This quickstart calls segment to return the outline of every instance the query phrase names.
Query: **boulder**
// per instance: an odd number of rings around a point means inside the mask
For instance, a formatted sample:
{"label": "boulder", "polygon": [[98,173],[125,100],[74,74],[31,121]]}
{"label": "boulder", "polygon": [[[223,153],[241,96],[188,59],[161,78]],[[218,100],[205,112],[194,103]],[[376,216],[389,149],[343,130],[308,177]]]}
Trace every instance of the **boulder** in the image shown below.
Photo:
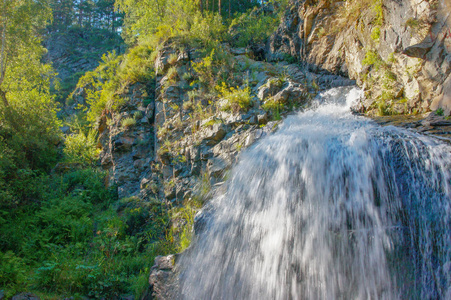
{"label": "boulder", "polygon": [[151,293],[151,298],[159,300],[167,300],[174,299],[174,297],[177,293],[176,276],[174,270],[174,268],[176,257],[175,255],[164,256],[159,256],[155,258],[155,263],[150,272],[149,281]]}
{"label": "boulder", "polygon": [[221,178],[223,177],[225,171],[228,167],[229,166],[226,161],[219,157],[216,157],[209,159],[207,165],[207,171],[210,177]]}
{"label": "boulder", "polygon": [[217,124],[214,124],[208,127],[203,129],[201,133],[202,139],[203,140],[207,140],[206,145],[211,146],[212,146],[218,143],[227,133],[228,128],[225,124],[221,123]]}
{"label": "boulder", "polygon": [[279,79],[274,77],[269,79],[268,78],[267,82],[258,89],[258,93],[257,95],[260,100],[263,100],[267,98],[275,95],[281,88],[283,84],[283,82]]}

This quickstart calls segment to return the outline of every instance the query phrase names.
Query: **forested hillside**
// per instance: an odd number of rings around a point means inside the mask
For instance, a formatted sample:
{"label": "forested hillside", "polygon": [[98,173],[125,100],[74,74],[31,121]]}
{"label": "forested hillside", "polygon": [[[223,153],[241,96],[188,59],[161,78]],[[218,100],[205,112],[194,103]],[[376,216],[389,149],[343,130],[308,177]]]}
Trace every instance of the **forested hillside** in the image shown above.
{"label": "forested hillside", "polygon": [[360,85],[366,97],[351,109],[356,113],[372,116],[403,115],[416,121],[407,126],[447,137],[449,126],[450,46],[449,23],[445,16],[448,6],[440,1],[280,0],[0,0],[0,299],[137,299],[168,298],[176,256],[156,257],[183,252],[190,244],[195,230],[202,230],[205,215],[194,217],[214,194],[220,192],[242,150],[277,130],[282,118],[293,112],[307,109],[321,91],[338,86]]}

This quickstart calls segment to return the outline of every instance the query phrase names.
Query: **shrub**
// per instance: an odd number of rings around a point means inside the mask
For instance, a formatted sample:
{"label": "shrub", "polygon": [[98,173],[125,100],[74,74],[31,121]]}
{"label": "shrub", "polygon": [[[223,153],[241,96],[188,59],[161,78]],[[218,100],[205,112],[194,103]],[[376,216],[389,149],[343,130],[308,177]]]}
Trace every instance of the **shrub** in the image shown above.
{"label": "shrub", "polygon": [[237,112],[241,110],[247,110],[251,106],[252,100],[250,92],[250,88],[248,86],[244,88],[240,88],[228,87],[224,82],[220,85],[216,86],[216,90],[217,90],[220,96],[228,101],[228,105],[223,108],[227,110],[231,110]]}
{"label": "shrub", "polygon": [[122,61],[118,69],[118,75],[121,81],[121,85],[124,85],[126,83],[132,84],[136,82],[145,82],[150,80],[154,76],[153,67],[153,63],[152,56],[155,51],[147,44],[143,43],[131,48],[127,54],[123,55]]}
{"label": "shrub", "polygon": [[274,120],[281,120],[281,118],[280,111],[284,109],[284,105],[273,99],[271,99],[267,101],[262,105],[263,110],[270,111],[272,112],[272,116]]}
{"label": "shrub", "polygon": [[378,70],[385,65],[383,61],[377,52],[373,50],[368,50],[366,53],[364,60],[362,61],[363,65],[373,66],[376,70]]}
{"label": "shrub", "polygon": [[87,134],[81,132],[67,136],[65,141],[65,145],[64,152],[67,161],[72,162],[80,163],[84,165],[90,165],[94,163],[97,159],[100,151],[97,147],[97,133],[94,129],[90,129]]}
{"label": "shrub", "polygon": [[240,14],[237,18],[233,19],[229,27],[229,33],[231,36],[233,44],[238,47],[245,47],[250,44],[255,43],[262,43],[274,32],[277,27],[279,23],[279,19],[276,14],[266,15],[258,14],[256,10],[243,14]]}
{"label": "shrub", "polygon": [[196,214],[199,210],[201,206],[200,202],[193,200],[185,202],[183,207],[177,208],[172,209],[171,214],[171,219],[173,224],[184,224],[180,227],[176,227],[172,226],[170,235],[175,239],[175,246],[178,253],[182,252],[187,249],[190,245],[193,237],[194,229],[193,231],[194,222],[194,218]]}

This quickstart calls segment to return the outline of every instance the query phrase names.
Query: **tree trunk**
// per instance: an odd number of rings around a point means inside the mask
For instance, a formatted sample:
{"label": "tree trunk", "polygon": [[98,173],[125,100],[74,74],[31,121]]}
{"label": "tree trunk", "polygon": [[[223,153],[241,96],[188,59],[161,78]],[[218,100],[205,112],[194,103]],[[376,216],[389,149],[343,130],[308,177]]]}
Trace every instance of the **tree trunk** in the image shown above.
{"label": "tree trunk", "polygon": [[2,100],[4,106],[7,107],[9,106],[9,104],[6,97],[6,92],[4,92],[4,91],[0,89],[0,97]]}
{"label": "tree trunk", "polygon": [[203,0],[199,0],[199,6],[201,14],[203,15]]}
{"label": "tree trunk", "polygon": [[218,11],[221,16],[221,0],[218,0]]}
{"label": "tree trunk", "polygon": [[231,18],[231,0],[229,0],[229,18]]}
{"label": "tree trunk", "polygon": [[6,36],[7,24],[7,20],[6,17],[3,23],[1,35],[1,42],[0,63],[0,96],[5,106],[5,107],[9,106],[6,96],[6,92],[4,92],[1,88],[2,85],[5,78],[6,68],[6,59],[7,61],[5,49],[6,47]]}

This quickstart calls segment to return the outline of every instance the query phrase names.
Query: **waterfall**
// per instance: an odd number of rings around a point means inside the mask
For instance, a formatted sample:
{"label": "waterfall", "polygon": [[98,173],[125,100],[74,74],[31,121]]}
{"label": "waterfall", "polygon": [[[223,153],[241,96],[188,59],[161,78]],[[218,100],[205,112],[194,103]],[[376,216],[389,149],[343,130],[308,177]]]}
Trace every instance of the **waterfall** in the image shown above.
{"label": "waterfall", "polygon": [[363,93],[356,88],[336,88],[320,94],[313,109],[286,118],[276,133],[263,139],[242,154],[226,185],[226,192],[212,200],[204,210],[198,232],[191,247],[182,254],[178,262],[180,294],[183,299],[451,299],[451,214],[450,210],[451,180],[451,148],[433,138],[392,126],[381,127],[367,118],[352,115],[349,107]]}

